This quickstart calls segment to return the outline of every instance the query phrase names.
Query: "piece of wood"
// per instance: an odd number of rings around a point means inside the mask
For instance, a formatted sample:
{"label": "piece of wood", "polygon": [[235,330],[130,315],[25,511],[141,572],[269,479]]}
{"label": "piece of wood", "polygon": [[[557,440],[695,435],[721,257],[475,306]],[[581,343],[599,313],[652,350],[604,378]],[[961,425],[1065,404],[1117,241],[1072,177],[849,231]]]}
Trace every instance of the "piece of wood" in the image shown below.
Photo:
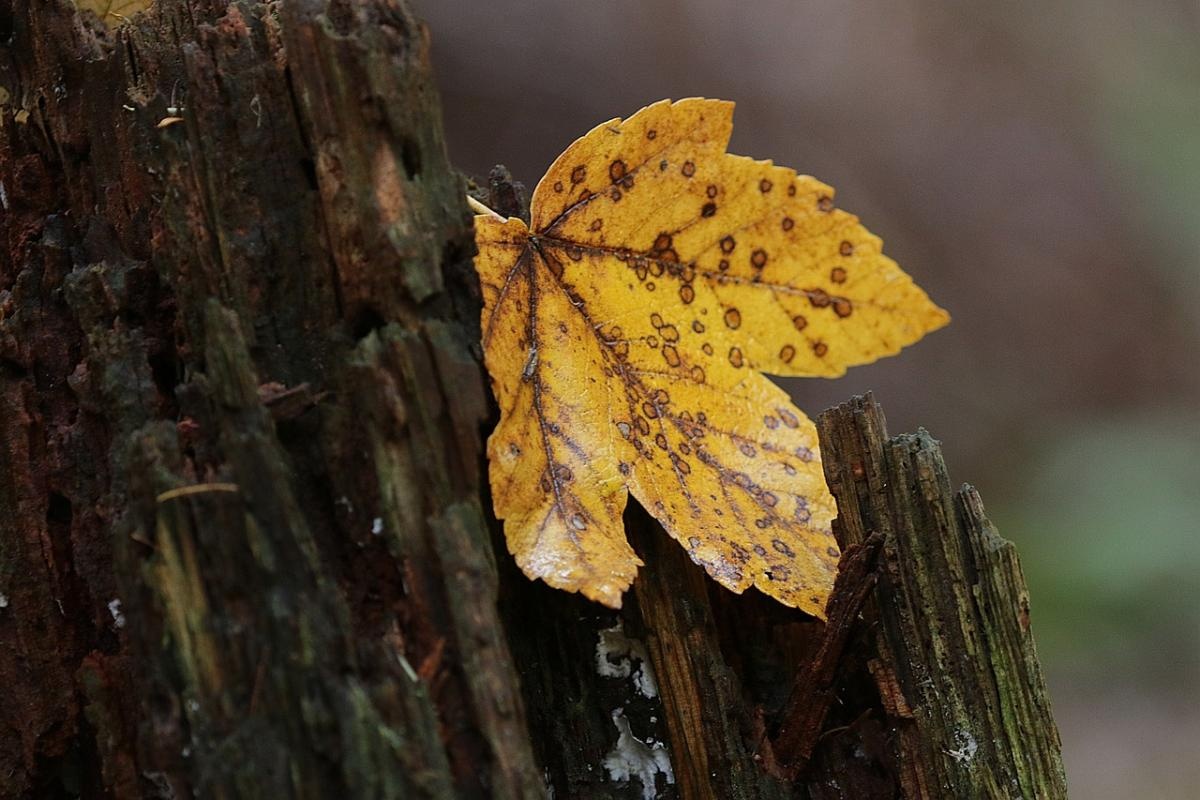
{"label": "piece of wood", "polygon": [[497,573],[481,499],[480,434],[487,392],[458,316],[444,296],[445,276],[470,272],[471,233],[460,180],[448,165],[429,68],[427,34],[403,3],[160,1],[113,32],[78,15],[71,3],[16,0],[2,15],[7,27],[0,66],[7,106],[0,114],[0,182],[5,187],[4,260],[0,269],[0,526],[1,661],[6,707],[21,709],[0,732],[0,795],[284,797],[540,797],[545,789],[525,721],[521,690],[496,605]]}
{"label": "piece of wood", "polygon": [[[888,443],[878,410],[862,402],[823,423],[825,462],[839,502],[844,568],[825,625],[750,590],[739,597],[714,585],[640,508],[627,511],[629,537],[646,563],[619,613],[526,580],[507,553],[484,478],[483,438],[494,416],[477,350],[480,300],[463,182],[446,158],[426,32],[402,0],[161,0],[112,32],[63,0],[12,0],[0,13],[0,458],[0,683],[7,724],[0,726],[0,797],[227,797],[764,798],[925,797],[978,778],[1037,797],[1061,797],[1061,772],[1014,553],[992,534],[973,493],[948,501],[925,438]],[[499,169],[480,198],[507,214],[523,215],[524,191]],[[957,625],[933,651],[921,648],[943,618]],[[942,670],[930,688],[920,681],[932,664]]]}
{"label": "piece of wood", "polygon": [[835,701],[840,672],[844,664],[844,655],[851,638],[858,631],[862,607],[876,583],[876,561],[884,538],[874,532],[862,542],[847,545],[840,560],[838,574],[827,610],[827,622],[817,651],[800,672],[782,714],[782,723],[773,742],[773,751],[782,775],[794,781],[807,763],[822,731],[830,707]]}
{"label": "piece of wood", "polygon": [[938,443],[925,431],[889,438],[881,409],[868,394],[824,413],[818,418],[826,476],[840,511],[835,530],[843,546],[850,547],[876,534],[883,537],[882,564],[871,613],[879,620],[870,667],[894,733],[890,743],[904,797],[1065,798],[1066,792],[1059,740],[1033,644],[1027,592],[1013,546],[1000,538],[985,516],[977,493],[970,486],[953,492]]}

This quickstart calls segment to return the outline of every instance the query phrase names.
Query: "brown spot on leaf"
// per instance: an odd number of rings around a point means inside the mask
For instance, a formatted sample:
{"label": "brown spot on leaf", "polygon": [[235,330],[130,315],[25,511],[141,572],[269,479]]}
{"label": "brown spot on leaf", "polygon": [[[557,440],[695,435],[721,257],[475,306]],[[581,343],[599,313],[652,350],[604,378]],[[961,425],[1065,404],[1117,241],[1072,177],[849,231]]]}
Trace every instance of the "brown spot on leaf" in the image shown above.
{"label": "brown spot on leaf", "polygon": [[593,232],[599,231],[603,224],[603,218],[595,218],[589,226],[589,230]]}
{"label": "brown spot on leaf", "polygon": [[759,189],[761,193],[767,193],[771,190],[773,185],[771,181],[766,178],[762,178],[759,183]]}
{"label": "brown spot on leaf", "polygon": [[771,415],[766,415],[763,417],[763,421],[767,428],[774,430],[778,428],[779,424],[779,419]]}
{"label": "brown spot on leaf", "polygon": [[819,341],[812,344],[812,349],[815,355],[819,357],[824,357],[828,351],[828,346],[823,342]]}
{"label": "brown spot on leaf", "polygon": [[808,295],[810,302],[813,307],[820,308],[828,307],[831,303],[831,298],[827,292],[823,289],[818,288],[809,292]]}
{"label": "brown spot on leaf", "polygon": [[778,552],[788,558],[795,558],[795,553],[786,543],[779,539],[772,539],[772,547]]}
{"label": "brown spot on leaf", "polygon": [[684,176],[689,178],[693,176],[695,172],[695,164],[689,160],[684,162],[681,168],[681,172]]}
{"label": "brown spot on leaf", "polygon": [[729,360],[732,365],[737,368],[741,368],[744,364],[744,360],[742,352],[737,346],[730,348],[729,355]]}
{"label": "brown spot on leaf", "polygon": [[582,165],[578,165],[572,170],[570,178],[573,185],[581,183],[586,179],[586,166]]}
{"label": "brown spot on leaf", "polygon": [[841,318],[849,317],[852,313],[852,304],[850,300],[846,298],[838,297],[833,300],[833,308],[837,316]]}
{"label": "brown spot on leaf", "polygon": [[780,417],[786,426],[790,428],[795,429],[799,427],[799,419],[790,411],[780,407],[777,411]]}
{"label": "brown spot on leaf", "polygon": [[731,329],[739,329],[741,322],[741,318],[740,311],[736,308],[728,308],[724,314],[724,321],[727,327]]}
{"label": "brown spot on leaf", "polygon": [[823,195],[818,199],[817,204],[818,209],[822,212],[825,213],[831,212],[834,206],[833,200],[831,197]]}
{"label": "brown spot on leaf", "polygon": [[701,216],[706,218],[714,216],[717,210],[716,204],[712,202],[707,202],[702,207],[701,212]]}
{"label": "brown spot on leaf", "polygon": [[854,250],[854,245],[849,241],[843,240],[839,246],[839,253],[843,256],[849,256],[853,254]]}
{"label": "brown spot on leaf", "polygon": [[553,186],[553,190],[557,193],[561,193],[564,189],[563,183],[557,180]]}
{"label": "brown spot on leaf", "polygon": [[662,353],[669,366],[674,367],[678,367],[681,362],[677,351],[675,347],[670,345],[663,345]]}
{"label": "brown spot on leaf", "polygon": [[714,184],[709,184],[706,188],[706,196],[711,199],[715,198],[718,193],[718,187]]}
{"label": "brown spot on leaf", "polygon": [[706,342],[702,346],[702,350],[706,355],[713,356],[714,350],[711,344]]}
{"label": "brown spot on leaf", "polygon": [[649,129],[646,133],[646,138],[649,140],[653,140],[657,137],[657,133],[656,129]]}
{"label": "brown spot on leaf", "polygon": [[779,353],[779,358],[786,363],[790,363],[794,358],[796,352],[794,346],[790,344],[786,344],[781,349]]}
{"label": "brown spot on leaf", "polygon": [[686,304],[692,303],[695,298],[695,291],[691,284],[683,284],[680,288],[679,293],[681,301]]}
{"label": "brown spot on leaf", "polygon": [[653,403],[647,401],[642,404],[642,411],[646,418],[651,419],[656,419],[658,416],[658,410]]}
{"label": "brown spot on leaf", "polygon": [[609,169],[610,180],[614,183],[619,183],[624,179],[627,173],[627,166],[623,160],[618,159],[611,162]]}
{"label": "brown spot on leaf", "polygon": [[847,275],[846,270],[842,267],[838,266],[833,268],[830,273],[830,279],[832,282],[840,284],[845,282]]}
{"label": "brown spot on leaf", "polygon": [[784,231],[791,231],[794,227],[794,220],[790,217],[784,217],[782,221],[781,226]]}
{"label": "brown spot on leaf", "polygon": [[730,262],[726,259],[720,259],[718,266],[719,271],[723,272],[729,270]]}
{"label": "brown spot on leaf", "polygon": [[698,365],[691,367],[690,374],[693,381],[701,384],[706,382],[706,375],[704,369]]}
{"label": "brown spot on leaf", "polygon": [[705,330],[705,326],[698,320],[694,320],[691,326],[694,332],[699,333],[703,333]]}
{"label": "brown spot on leaf", "polygon": [[802,315],[797,315],[793,317],[793,325],[797,331],[803,331],[807,326],[807,319]]}
{"label": "brown spot on leaf", "polygon": [[768,258],[766,251],[760,248],[753,251],[751,258],[751,263],[754,268],[761,269],[766,265]]}
{"label": "brown spot on leaf", "polygon": [[732,253],[736,246],[736,241],[733,236],[727,235],[720,240],[720,248],[723,253],[728,254]]}

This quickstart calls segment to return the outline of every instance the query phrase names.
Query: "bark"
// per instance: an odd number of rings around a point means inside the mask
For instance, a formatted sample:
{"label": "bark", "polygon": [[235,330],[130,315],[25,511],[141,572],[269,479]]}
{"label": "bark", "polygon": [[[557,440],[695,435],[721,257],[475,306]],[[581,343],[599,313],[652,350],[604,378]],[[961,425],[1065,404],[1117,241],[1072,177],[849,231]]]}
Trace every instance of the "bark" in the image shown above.
{"label": "bark", "polygon": [[825,412],[819,419],[825,473],[840,510],[834,529],[843,547],[854,547],[871,536],[882,536],[882,566],[868,614],[878,631],[864,642],[869,669],[895,730],[889,743],[904,797],[1066,797],[1059,741],[1031,634],[1028,595],[1014,546],[1001,538],[985,515],[979,494],[969,485],[953,492],[938,443],[925,431],[889,438],[881,408],[867,395]]}
{"label": "bark", "polygon": [[[1012,550],[993,535],[974,494],[952,502],[924,439],[883,445],[881,416],[856,450],[850,426],[823,430],[846,556],[827,626],[752,593],[738,597],[717,588],[639,508],[626,515],[632,540],[647,565],[619,614],[524,579],[505,551],[483,479],[483,436],[493,417],[478,357],[478,295],[464,182],[448,164],[428,61],[429,36],[401,0],[162,1],[112,32],[62,0],[0,0],[0,662],[6,725],[0,726],[0,797],[457,797],[734,798],[942,796],[943,786],[975,796],[1064,797],[1056,739],[1030,638],[1023,583]],[[521,194],[501,170],[488,186],[493,207],[519,214]],[[912,479],[859,486],[844,470],[886,464]]]}

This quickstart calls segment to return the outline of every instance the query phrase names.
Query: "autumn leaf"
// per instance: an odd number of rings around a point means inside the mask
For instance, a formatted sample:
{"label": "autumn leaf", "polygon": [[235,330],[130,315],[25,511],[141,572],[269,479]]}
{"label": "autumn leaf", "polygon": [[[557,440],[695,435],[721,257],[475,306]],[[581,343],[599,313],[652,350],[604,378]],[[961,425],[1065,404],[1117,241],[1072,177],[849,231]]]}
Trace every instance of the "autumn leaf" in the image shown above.
{"label": "autumn leaf", "polygon": [[482,347],[502,417],[488,444],[492,493],[510,550],[526,574],[617,608],[641,563],[625,538],[621,514],[630,492],[715,580],[737,593],[752,585],[787,605],[821,617],[839,555],[830,527],[835,508],[822,475],[815,427],[763,373],[826,377],[895,352],[949,321],[852,215],[834,207],[832,188],[789,169],[725,152],[731,132],[733,104],[711,99],[656,102],[627,119],[605,122],[572,144],[554,163],[533,192],[530,224],[485,213],[475,217],[478,271],[484,294]]}

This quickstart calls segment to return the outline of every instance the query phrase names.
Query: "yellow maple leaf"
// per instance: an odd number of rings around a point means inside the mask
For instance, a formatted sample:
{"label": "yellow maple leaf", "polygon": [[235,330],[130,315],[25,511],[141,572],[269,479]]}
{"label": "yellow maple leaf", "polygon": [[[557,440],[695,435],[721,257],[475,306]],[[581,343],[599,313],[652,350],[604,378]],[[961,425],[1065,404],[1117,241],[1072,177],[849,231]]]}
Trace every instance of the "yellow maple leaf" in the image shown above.
{"label": "yellow maple leaf", "polygon": [[727,154],[733,103],[696,98],[650,105],[627,119],[603,123],[568,147],[539,182],[531,202],[531,225],[489,213],[476,216],[477,268],[483,289],[482,346],[502,418],[489,440],[490,479],[496,515],[503,520],[508,547],[526,574],[617,608],[641,563],[624,535],[622,512],[630,492],[715,580],[737,593],[752,585],[788,605],[822,617],[839,554],[829,526],[835,510],[821,471],[815,427],[763,373],[827,377],[899,350],[949,319],[881,249],[881,241],[835,205],[831,187],[768,162]]}

